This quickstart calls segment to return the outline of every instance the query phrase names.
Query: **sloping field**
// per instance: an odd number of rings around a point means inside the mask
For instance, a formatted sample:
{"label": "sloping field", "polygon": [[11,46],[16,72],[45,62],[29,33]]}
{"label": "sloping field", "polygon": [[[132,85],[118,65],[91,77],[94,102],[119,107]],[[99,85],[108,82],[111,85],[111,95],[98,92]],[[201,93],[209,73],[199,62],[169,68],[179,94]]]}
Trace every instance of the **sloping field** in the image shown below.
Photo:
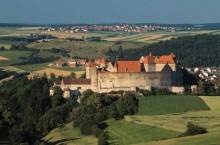
{"label": "sloping field", "polygon": [[[35,72],[36,73],[42,75],[45,73],[48,75],[46,76],[50,76],[50,73],[53,73],[57,76],[69,76],[71,72],[72,71],[67,71],[61,70],[50,68],[45,68],[47,69],[43,69]],[[85,71],[77,71],[73,73],[77,74],[76,75],[76,77],[80,77],[84,72]]]}
{"label": "sloping field", "polygon": [[6,58],[10,60],[0,61],[0,67],[12,65],[12,64],[17,63],[23,61],[23,60],[19,58],[21,57],[25,57],[29,56],[31,52],[25,51],[1,51],[0,54],[0,56]]}
{"label": "sloping field", "polygon": [[0,61],[3,61],[8,60],[10,59],[0,56]]}
{"label": "sloping field", "polygon": [[220,131],[215,131],[217,132],[213,132],[205,134],[192,136],[186,137],[177,138],[173,139],[164,140],[151,142],[152,143],[147,142],[135,144],[136,145],[220,145]]}
{"label": "sloping field", "polygon": [[117,120],[119,121],[113,120],[108,120],[107,122],[109,126],[106,130],[107,130],[110,136],[110,141],[109,139],[110,144],[126,145],[143,142],[147,142],[164,139],[172,138],[176,137],[181,133],[177,132],[168,130],[156,127],[141,124],[137,124],[132,122],[128,122],[124,120]]}
{"label": "sloping field", "polygon": [[[192,122],[199,125],[206,127],[209,132],[220,131],[220,97],[215,97],[203,96],[205,97],[201,97],[205,102],[211,109],[212,110],[202,111],[195,111],[180,113],[170,114],[151,116],[126,116],[126,120],[141,124],[143,124],[160,127],[163,128],[180,132],[184,132],[186,128],[186,124],[189,122]],[[180,106],[182,106],[181,103]]]}
{"label": "sloping field", "polygon": [[16,67],[12,66],[5,66],[7,67],[2,67],[4,70],[9,71],[14,71],[20,73],[25,72],[25,71]]}
{"label": "sloping field", "polygon": [[138,115],[158,115],[167,114],[184,112],[191,111],[195,111],[208,110],[209,108],[202,99],[197,96],[187,95],[170,95],[166,96],[153,96],[143,97],[139,99],[139,108]]}
{"label": "sloping field", "polygon": [[85,136],[81,135],[80,130],[77,128],[73,128],[72,123],[68,123],[68,124],[61,128],[57,128],[53,130],[47,135],[43,138],[43,140],[49,143],[53,143],[55,145],[98,145],[97,138],[93,136]]}

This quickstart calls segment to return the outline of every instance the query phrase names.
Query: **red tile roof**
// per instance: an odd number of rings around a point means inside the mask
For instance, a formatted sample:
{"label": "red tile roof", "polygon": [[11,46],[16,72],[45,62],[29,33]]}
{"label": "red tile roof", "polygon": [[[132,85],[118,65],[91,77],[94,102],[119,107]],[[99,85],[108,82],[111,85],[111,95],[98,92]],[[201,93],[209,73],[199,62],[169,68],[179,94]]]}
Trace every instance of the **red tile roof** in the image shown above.
{"label": "red tile roof", "polygon": [[88,67],[93,67],[94,65],[90,60],[87,64]]}
{"label": "red tile roof", "polygon": [[61,81],[60,80],[56,80],[54,83],[54,85],[61,85]]}
{"label": "red tile roof", "polygon": [[100,64],[106,64],[106,59],[104,57],[100,60]]}
{"label": "red tile roof", "polygon": [[61,61],[57,61],[57,64],[60,65],[64,65],[66,62],[63,60],[59,60]]}
{"label": "red tile roof", "polygon": [[155,64],[154,57],[151,55],[147,56],[146,56],[144,60],[144,64]]}
{"label": "red tile roof", "polygon": [[117,66],[118,72],[141,72],[141,65],[139,61],[117,61]]}
{"label": "red tile roof", "polygon": [[167,56],[164,55],[160,57],[156,60],[155,59],[156,64],[175,64],[174,58],[170,55],[165,55]]}
{"label": "red tile roof", "polygon": [[106,59],[104,57],[100,59],[96,59],[95,58],[94,63],[98,65],[102,64],[106,64]]}

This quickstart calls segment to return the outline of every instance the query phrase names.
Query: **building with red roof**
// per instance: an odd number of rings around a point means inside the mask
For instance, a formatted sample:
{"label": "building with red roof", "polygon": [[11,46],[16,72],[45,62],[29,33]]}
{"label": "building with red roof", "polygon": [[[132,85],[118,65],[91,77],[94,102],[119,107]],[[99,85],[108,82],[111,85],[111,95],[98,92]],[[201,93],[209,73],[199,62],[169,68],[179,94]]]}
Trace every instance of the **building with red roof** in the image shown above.
{"label": "building with red roof", "polygon": [[[75,79],[65,78],[61,81],[55,82],[55,85],[60,86],[64,90],[76,91],[81,92],[86,89],[92,89],[93,91],[102,93],[107,92],[120,90],[129,91],[135,91],[138,89],[151,89],[151,87],[162,87],[168,88],[173,91],[183,90],[182,84],[183,84],[181,71],[177,71],[176,56],[172,53],[169,55],[157,56],[153,56],[151,52],[150,54],[145,57],[143,57],[138,61],[117,61],[113,63],[109,62],[107,65],[107,61],[105,58],[97,59],[93,62],[89,61],[86,65],[86,79]],[[68,87],[70,89],[64,89]]]}

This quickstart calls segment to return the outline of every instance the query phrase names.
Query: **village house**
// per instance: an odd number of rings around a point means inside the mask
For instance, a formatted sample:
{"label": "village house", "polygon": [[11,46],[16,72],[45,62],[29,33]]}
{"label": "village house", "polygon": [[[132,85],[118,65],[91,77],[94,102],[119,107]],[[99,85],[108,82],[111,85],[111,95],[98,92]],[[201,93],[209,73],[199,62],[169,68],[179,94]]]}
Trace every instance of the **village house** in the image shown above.
{"label": "village house", "polygon": [[66,61],[62,60],[60,60],[56,62],[56,67],[62,67],[66,65]]}

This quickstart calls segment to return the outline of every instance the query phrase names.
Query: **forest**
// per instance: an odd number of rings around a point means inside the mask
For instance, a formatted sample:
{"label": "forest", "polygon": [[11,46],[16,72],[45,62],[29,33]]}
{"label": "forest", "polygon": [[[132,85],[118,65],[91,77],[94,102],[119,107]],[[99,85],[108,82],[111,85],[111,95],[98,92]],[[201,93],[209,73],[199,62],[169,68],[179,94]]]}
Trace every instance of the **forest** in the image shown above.
{"label": "forest", "polygon": [[[49,95],[49,89],[51,86],[50,80],[45,76],[38,79],[30,80],[23,76],[14,79],[0,85],[0,136],[7,137],[11,145],[16,145],[21,143],[38,144],[41,142],[41,138],[51,131],[53,129],[57,127],[62,127],[66,123],[73,122],[73,127],[79,127],[83,135],[95,135],[99,140],[99,144],[105,144],[108,136],[103,131],[106,125],[101,122],[110,118],[123,118],[123,116],[129,114],[131,115],[137,112],[138,108],[138,100],[134,94],[127,94],[120,98],[116,97],[107,96],[104,94],[95,93],[90,90],[83,92],[83,98],[80,105],[76,100],[76,98],[64,99],[63,96],[63,91],[58,87],[54,87],[54,95]],[[44,144],[48,144],[45,141]]]}
{"label": "forest", "polygon": [[123,50],[123,48],[122,47],[117,50],[112,50],[110,47],[106,55],[110,56],[110,60],[139,60],[141,56],[147,56],[151,51],[153,55],[157,56],[164,55],[168,55],[172,53],[173,52],[177,57],[177,59],[181,66],[188,67],[209,66],[220,66],[220,53],[220,36],[218,35],[214,35],[202,34],[204,35],[188,36],[184,37],[174,38],[168,41],[162,41],[145,46],[141,48],[135,49]]}

